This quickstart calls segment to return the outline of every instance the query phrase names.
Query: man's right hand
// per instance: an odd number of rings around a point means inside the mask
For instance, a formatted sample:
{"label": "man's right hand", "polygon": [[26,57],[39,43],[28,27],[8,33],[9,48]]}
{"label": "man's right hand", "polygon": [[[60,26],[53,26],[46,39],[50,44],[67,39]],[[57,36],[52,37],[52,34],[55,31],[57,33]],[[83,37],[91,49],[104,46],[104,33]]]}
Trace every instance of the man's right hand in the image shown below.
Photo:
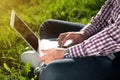
{"label": "man's right hand", "polygon": [[60,47],[64,47],[64,44],[67,42],[65,41],[71,40],[73,42],[66,47],[69,47],[82,42],[83,41],[88,38],[88,33],[84,31],[79,31],[81,32],[71,32],[61,33],[58,38],[59,39],[57,39],[60,46]]}

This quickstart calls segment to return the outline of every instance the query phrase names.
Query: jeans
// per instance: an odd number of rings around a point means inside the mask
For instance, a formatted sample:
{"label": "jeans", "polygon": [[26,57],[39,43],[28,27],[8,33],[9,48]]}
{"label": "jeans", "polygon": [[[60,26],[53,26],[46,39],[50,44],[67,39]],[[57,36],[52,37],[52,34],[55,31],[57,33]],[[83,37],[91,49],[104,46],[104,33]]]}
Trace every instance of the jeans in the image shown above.
{"label": "jeans", "polygon": [[[44,69],[40,72],[39,76],[39,80],[105,80],[109,79],[109,78],[111,74],[112,62],[108,57],[102,56],[97,57],[93,56],[95,57],[87,57],[71,59],[65,59],[57,60],[53,61],[43,68]],[[39,32],[40,34],[41,39],[57,38],[58,37],[60,33],[71,31],[78,31],[84,27],[84,25],[76,23],[69,22],[65,21],[55,20],[50,19],[48,20],[47,20],[41,24]]]}

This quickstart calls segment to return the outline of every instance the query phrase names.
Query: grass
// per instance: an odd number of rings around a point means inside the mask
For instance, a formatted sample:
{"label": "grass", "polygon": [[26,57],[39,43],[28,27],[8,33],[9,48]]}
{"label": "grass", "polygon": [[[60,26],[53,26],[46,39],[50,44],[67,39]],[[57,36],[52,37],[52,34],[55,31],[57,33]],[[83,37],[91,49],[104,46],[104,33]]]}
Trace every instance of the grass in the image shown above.
{"label": "grass", "polygon": [[79,22],[85,24],[87,24],[90,20],[90,18],[96,14],[100,8],[100,7],[104,2],[104,0],[64,0],[3,0],[0,4],[0,80],[4,79],[5,80],[33,80],[37,79],[35,77],[31,78],[29,78],[30,67],[29,63],[25,64],[25,65],[20,62],[20,55],[22,52],[27,50],[31,48],[26,49],[27,45],[20,37],[12,28],[11,29],[9,23],[10,21],[10,16],[11,10],[15,10],[22,19],[29,25],[32,30],[38,34],[38,29],[40,24],[45,20],[50,18],[69,21],[75,22]]}

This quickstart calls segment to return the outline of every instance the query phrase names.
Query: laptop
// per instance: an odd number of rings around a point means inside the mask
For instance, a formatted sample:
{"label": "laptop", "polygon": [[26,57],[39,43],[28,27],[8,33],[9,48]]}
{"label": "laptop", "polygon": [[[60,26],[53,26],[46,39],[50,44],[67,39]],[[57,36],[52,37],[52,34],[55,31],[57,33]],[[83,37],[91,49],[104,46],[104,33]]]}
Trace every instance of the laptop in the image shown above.
{"label": "laptop", "polygon": [[41,39],[37,36],[36,35],[24,21],[15,13],[16,12],[12,10],[11,14],[10,25],[21,37],[28,45],[29,46],[34,50],[40,54],[38,55],[44,55],[40,53],[41,49],[48,49],[56,47],[58,47],[58,42],[54,40],[52,42],[52,38],[51,40],[47,39],[45,39],[39,40]]}

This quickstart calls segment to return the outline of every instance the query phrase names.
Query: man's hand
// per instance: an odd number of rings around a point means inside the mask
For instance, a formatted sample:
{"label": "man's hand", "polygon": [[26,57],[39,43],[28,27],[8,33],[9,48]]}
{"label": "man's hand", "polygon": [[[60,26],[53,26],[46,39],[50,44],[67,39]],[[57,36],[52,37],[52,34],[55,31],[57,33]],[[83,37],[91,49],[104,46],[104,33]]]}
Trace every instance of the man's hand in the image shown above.
{"label": "man's hand", "polygon": [[48,64],[50,62],[54,60],[56,60],[64,58],[64,54],[65,50],[64,48],[52,48],[54,49],[42,50],[42,51],[44,54],[45,55],[39,58],[40,61],[44,61],[44,64]]}
{"label": "man's hand", "polygon": [[86,39],[87,37],[88,39],[88,33],[84,32],[85,31],[81,31],[79,32],[71,32],[61,33],[58,38],[59,39],[57,39],[60,46],[60,47],[64,47],[64,43],[65,45],[66,41],[71,40],[73,42],[66,47],[72,46],[76,44],[80,43]]}

